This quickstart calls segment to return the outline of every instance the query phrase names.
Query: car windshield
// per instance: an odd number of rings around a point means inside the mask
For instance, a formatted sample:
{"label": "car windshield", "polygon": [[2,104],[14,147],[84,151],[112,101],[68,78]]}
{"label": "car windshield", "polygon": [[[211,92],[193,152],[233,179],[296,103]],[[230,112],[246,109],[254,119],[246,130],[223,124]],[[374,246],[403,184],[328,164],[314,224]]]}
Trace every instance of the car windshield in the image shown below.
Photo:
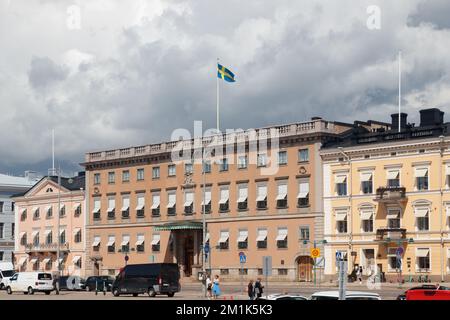
{"label": "car windshield", "polygon": [[2,271],[3,277],[12,277],[15,273],[15,271],[13,270],[5,270],[7,271]]}
{"label": "car windshield", "polygon": [[52,280],[52,278],[51,274],[47,273],[39,273],[38,276],[38,280]]}

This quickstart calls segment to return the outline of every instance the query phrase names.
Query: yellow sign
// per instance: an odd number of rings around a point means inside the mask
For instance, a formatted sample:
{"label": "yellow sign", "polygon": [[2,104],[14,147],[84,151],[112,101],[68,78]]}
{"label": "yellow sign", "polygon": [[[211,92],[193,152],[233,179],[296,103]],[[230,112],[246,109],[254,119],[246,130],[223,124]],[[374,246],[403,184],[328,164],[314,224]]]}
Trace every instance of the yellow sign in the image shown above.
{"label": "yellow sign", "polygon": [[320,249],[318,248],[315,248],[311,249],[311,257],[314,258],[318,258],[320,255]]}

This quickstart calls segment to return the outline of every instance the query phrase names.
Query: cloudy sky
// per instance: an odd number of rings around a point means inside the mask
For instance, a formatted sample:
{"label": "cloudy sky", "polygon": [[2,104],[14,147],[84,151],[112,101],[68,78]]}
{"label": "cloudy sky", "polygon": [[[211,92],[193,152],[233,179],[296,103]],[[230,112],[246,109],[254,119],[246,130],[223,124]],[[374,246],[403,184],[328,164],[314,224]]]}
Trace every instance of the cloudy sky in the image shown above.
{"label": "cloudy sky", "polygon": [[[194,120],[203,120],[205,129],[215,126],[216,76],[215,64],[217,57],[236,74],[237,83],[221,83],[221,110],[222,128],[247,128],[307,120],[316,115],[332,120],[346,121],[374,119],[388,121],[389,114],[397,110],[397,52],[403,51],[403,104],[411,122],[417,122],[418,108],[436,106],[450,114],[450,2],[446,0],[357,0],[321,1],[299,0],[230,0],[226,1],[198,0],[189,1],[167,0],[127,1],[117,0],[0,0],[0,172],[21,173],[25,169],[45,170],[50,166],[51,130],[55,128],[57,157],[66,170],[76,170],[85,152],[168,140],[175,128],[192,129]],[[367,8],[373,4],[380,8],[380,29],[369,29]]]}

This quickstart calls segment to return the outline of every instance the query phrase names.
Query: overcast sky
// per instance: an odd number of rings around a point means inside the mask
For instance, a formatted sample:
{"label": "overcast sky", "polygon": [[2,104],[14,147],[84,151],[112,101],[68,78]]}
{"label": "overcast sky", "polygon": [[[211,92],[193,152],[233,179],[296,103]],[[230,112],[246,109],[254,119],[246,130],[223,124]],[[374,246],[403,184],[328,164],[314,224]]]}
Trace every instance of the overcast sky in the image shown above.
{"label": "overcast sky", "polygon": [[[193,120],[203,120],[205,129],[215,126],[216,83],[216,59],[235,73],[237,83],[221,83],[221,110],[222,128],[248,128],[307,120],[316,115],[330,120],[347,121],[374,119],[389,122],[389,115],[397,110],[397,52],[403,51],[403,104],[411,122],[418,122],[418,109],[425,107],[438,107],[450,114],[450,0],[335,1],[285,0],[270,1],[252,0],[135,1],[111,0],[0,0],[0,172],[20,173],[25,169],[45,171],[51,164],[51,129],[55,127],[57,159],[68,170],[76,170],[76,164],[83,160],[85,152],[168,140],[175,128],[193,129]],[[381,28],[372,30],[367,27],[369,5],[377,5],[381,11]],[[78,24],[77,7],[81,18]]]}

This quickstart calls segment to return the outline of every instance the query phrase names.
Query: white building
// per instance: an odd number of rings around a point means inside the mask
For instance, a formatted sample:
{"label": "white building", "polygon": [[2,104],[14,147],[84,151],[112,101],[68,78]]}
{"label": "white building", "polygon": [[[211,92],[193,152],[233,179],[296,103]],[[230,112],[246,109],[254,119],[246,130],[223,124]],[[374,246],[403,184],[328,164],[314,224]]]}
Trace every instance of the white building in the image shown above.
{"label": "white building", "polygon": [[35,172],[27,171],[23,177],[0,174],[0,261],[5,261],[9,262],[13,261],[15,229],[14,204],[10,197],[13,195],[24,192],[31,188],[39,179]]}

